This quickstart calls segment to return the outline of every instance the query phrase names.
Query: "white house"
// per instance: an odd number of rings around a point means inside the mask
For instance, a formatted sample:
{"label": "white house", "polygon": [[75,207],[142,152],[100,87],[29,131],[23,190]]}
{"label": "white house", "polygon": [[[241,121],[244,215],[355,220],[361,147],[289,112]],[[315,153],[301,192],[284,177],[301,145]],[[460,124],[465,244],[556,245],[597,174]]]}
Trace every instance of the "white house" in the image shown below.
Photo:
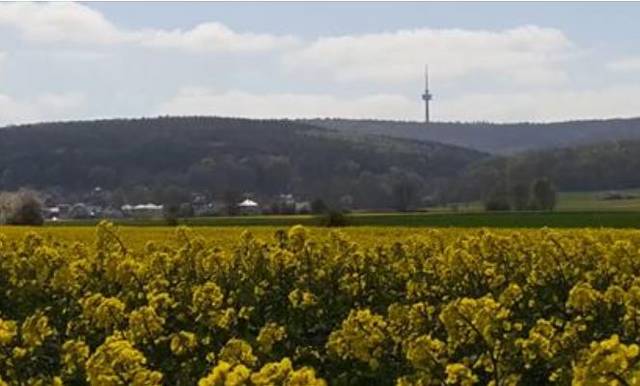
{"label": "white house", "polygon": [[129,216],[140,218],[159,218],[163,216],[163,212],[164,208],[163,205],[158,205],[151,203],[141,204],[133,206],[131,205],[123,205],[121,208],[122,212]]}
{"label": "white house", "polygon": [[262,211],[260,211],[260,207],[258,203],[248,198],[241,202],[237,205],[239,210],[241,214],[258,214]]}

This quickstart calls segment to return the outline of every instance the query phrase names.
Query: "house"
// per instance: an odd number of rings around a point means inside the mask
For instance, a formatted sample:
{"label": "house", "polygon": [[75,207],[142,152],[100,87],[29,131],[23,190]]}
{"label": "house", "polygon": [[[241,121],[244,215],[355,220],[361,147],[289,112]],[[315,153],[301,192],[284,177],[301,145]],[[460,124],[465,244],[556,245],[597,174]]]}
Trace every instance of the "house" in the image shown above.
{"label": "house", "polygon": [[294,214],[296,210],[296,202],[292,194],[281,194],[277,196],[271,206],[271,212],[275,214]]}
{"label": "house", "polygon": [[163,217],[164,211],[163,205],[158,205],[151,203],[146,204],[130,205],[124,205],[120,208],[125,215],[136,218],[159,218]]}
{"label": "house", "polygon": [[216,205],[216,203],[212,202],[205,204],[197,205],[193,205],[194,216],[198,217],[213,216],[217,215],[223,211],[220,205]]}
{"label": "house", "polygon": [[276,197],[270,207],[271,213],[278,214],[305,214],[311,212],[311,203],[308,201],[297,201],[293,194],[281,194]]}
{"label": "house", "polygon": [[194,194],[191,202],[191,206],[193,210],[193,215],[198,217],[203,216],[214,216],[220,213],[223,209],[220,204],[208,200],[206,196],[202,194]]}
{"label": "house", "polygon": [[43,208],[42,213],[44,218],[47,219],[59,219],[60,217],[60,208],[56,206],[49,206],[51,207],[47,207]]}
{"label": "house", "polygon": [[309,201],[301,201],[299,202],[295,202],[295,212],[298,214],[306,214],[311,213],[312,209],[311,204]]}
{"label": "house", "polygon": [[124,215],[122,211],[118,209],[111,207],[107,207],[102,211],[101,216],[102,218],[113,219],[119,219],[124,217]]}
{"label": "house", "polygon": [[258,203],[248,198],[238,204],[237,206],[239,210],[240,214],[260,214],[261,212],[260,207]]}
{"label": "house", "polygon": [[163,205],[158,205],[151,203],[141,204],[133,206],[133,213],[135,217],[142,218],[159,218],[163,216],[164,210]]}
{"label": "house", "polygon": [[68,204],[60,204],[57,206],[58,210],[58,218],[68,218],[72,205]]}
{"label": "house", "polygon": [[280,204],[286,206],[290,207],[294,207],[295,205],[295,199],[293,195],[293,194],[288,193],[290,194],[280,194],[277,200]]}
{"label": "house", "polygon": [[86,204],[82,203],[79,203],[72,205],[68,212],[68,217],[72,219],[88,219],[93,217],[94,215]]}

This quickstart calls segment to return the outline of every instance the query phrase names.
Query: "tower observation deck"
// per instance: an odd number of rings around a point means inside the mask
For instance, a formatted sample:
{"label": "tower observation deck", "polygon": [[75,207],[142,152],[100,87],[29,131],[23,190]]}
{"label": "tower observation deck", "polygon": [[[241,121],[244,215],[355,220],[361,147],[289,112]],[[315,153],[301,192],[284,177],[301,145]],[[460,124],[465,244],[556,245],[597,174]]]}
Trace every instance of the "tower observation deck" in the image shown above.
{"label": "tower observation deck", "polygon": [[429,83],[428,70],[428,66],[425,66],[425,90],[423,94],[422,95],[422,99],[425,103],[425,123],[430,123],[430,102],[433,96],[432,95],[429,91]]}

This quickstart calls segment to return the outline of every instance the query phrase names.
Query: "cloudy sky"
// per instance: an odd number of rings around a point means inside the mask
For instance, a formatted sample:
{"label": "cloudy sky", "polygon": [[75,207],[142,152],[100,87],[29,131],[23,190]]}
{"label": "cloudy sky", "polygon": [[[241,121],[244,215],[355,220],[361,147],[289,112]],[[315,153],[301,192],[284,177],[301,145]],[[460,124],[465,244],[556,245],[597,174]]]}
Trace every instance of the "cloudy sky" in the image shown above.
{"label": "cloudy sky", "polygon": [[541,121],[640,116],[640,3],[359,3],[0,3],[0,125],[48,120],[176,115],[209,115],[269,118],[331,117],[418,120],[422,118],[423,67],[430,64],[433,119],[441,121]]}

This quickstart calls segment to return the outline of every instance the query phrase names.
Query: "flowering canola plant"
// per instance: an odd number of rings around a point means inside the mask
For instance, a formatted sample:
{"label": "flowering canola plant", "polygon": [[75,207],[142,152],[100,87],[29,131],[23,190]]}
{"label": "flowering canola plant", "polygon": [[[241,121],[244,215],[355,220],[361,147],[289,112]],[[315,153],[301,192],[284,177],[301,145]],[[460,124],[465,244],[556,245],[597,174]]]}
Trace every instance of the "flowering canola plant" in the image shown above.
{"label": "flowering canola plant", "polygon": [[457,230],[429,231],[407,236],[357,240],[337,231],[317,237],[309,229],[297,226],[264,239],[245,231],[232,246],[201,237],[184,228],[177,228],[175,247],[152,242],[141,248],[129,248],[114,225],[104,222],[96,228],[95,244],[69,243],[29,232],[20,238],[0,235],[0,385],[173,385],[224,386],[423,385],[640,385],[640,232],[578,229],[567,231]]}

